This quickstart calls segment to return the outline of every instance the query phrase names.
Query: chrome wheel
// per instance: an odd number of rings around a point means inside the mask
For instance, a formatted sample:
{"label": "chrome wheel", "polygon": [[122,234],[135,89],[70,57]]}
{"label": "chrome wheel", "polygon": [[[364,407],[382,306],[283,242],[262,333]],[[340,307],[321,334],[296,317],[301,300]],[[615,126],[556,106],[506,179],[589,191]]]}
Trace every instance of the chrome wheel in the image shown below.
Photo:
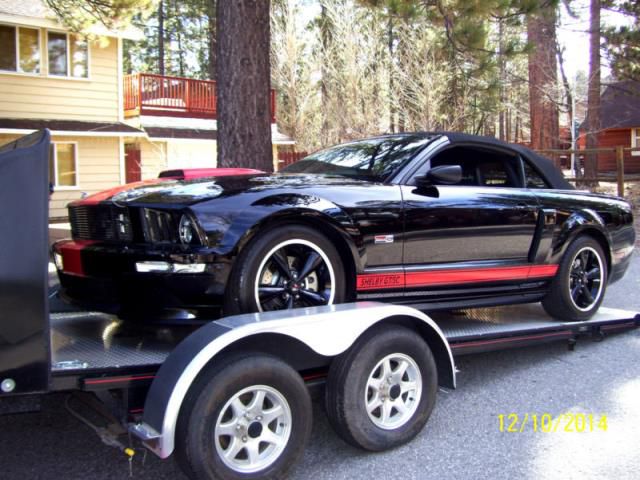
{"label": "chrome wheel", "polygon": [[255,300],[259,311],[267,311],[333,304],[335,295],[335,273],[327,255],[315,244],[306,240],[298,239],[292,239],[279,244],[269,251],[260,264],[255,282]]}
{"label": "chrome wheel", "polygon": [[602,260],[600,256],[596,250],[590,247],[584,247],[578,251],[573,259],[570,270],[569,287],[569,291],[572,302],[577,309],[581,311],[588,311],[597,303],[602,293],[604,284],[603,280],[604,270]]}
{"label": "chrome wheel", "polygon": [[372,370],[367,381],[365,393],[365,403],[368,416],[375,425],[386,430],[396,429],[409,421],[417,410],[422,394],[422,377],[417,363],[409,356],[399,353],[395,353],[385,356]]}
{"label": "chrome wheel", "polygon": [[218,417],[215,427],[215,446],[220,458],[228,468],[240,473],[251,473],[265,469],[275,462],[286,448],[291,432],[292,414],[288,403],[283,395],[273,388],[265,385],[255,385],[243,389],[237,393],[225,404]]}

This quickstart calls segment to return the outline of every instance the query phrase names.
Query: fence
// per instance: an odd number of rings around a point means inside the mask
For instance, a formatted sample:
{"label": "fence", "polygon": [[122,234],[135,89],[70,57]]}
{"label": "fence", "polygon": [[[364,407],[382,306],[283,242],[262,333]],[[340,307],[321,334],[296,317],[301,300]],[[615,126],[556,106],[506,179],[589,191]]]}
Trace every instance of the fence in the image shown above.
{"label": "fence", "polygon": [[[556,159],[561,156],[569,157],[574,153],[576,157],[576,162],[582,163],[585,156],[589,154],[614,154],[616,167],[615,176],[602,174],[598,173],[596,177],[587,177],[581,176],[567,177],[568,181],[576,183],[593,184],[600,182],[610,182],[615,181],[617,184],[617,190],[618,196],[624,196],[624,190],[625,182],[630,181],[640,181],[640,174],[625,174],[625,153],[629,153],[632,158],[635,154],[640,155],[640,148],[632,148],[621,146],[610,147],[590,149],[562,150],[539,150],[538,153]],[[637,162],[640,163],[640,157]]]}

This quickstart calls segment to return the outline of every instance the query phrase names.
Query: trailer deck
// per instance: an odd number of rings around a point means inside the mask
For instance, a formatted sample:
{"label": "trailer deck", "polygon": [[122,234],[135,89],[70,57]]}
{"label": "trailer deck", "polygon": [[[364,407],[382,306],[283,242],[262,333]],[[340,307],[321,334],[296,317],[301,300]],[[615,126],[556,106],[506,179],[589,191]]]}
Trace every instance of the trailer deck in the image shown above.
{"label": "trailer deck", "polygon": [[[149,385],[155,372],[178,344],[198,326],[138,325],[121,321],[117,317],[103,313],[79,312],[51,313],[51,360],[54,389],[82,388],[88,390]],[[582,322],[561,322],[548,317],[539,303],[519,305],[428,313],[444,333],[454,355],[460,355],[518,347],[560,340],[568,341],[571,348],[580,336],[589,336],[599,339],[607,333],[640,327],[640,314],[630,311],[602,307],[592,319]]]}

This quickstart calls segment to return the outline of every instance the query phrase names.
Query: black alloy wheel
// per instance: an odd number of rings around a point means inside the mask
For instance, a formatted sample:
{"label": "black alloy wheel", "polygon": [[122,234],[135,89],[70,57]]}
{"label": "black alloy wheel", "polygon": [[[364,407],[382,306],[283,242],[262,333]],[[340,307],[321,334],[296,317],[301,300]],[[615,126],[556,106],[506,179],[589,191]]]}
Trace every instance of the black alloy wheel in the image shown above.
{"label": "black alloy wheel", "polygon": [[266,255],[258,270],[256,281],[256,303],[261,311],[269,311],[304,307],[328,305],[333,303],[335,296],[333,286],[336,282],[335,273],[327,256],[319,247],[311,242],[301,239],[293,239],[279,243]]}
{"label": "black alloy wheel", "polygon": [[231,314],[273,311],[296,308],[315,307],[344,302],[346,285],[344,270],[340,255],[330,240],[315,229],[300,225],[283,225],[261,233],[246,246],[237,259],[229,279],[224,308],[225,315]]}
{"label": "black alloy wheel", "polygon": [[548,292],[542,301],[542,305],[548,314],[560,320],[567,321],[580,321],[589,319],[596,313],[604,297],[608,276],[606,257],[600,244],[592,237],[583,235],[576,238],[568,247],[561,261],[557,272],[549,287]]}
{"label": "black alloy wheel", "polygon": [[603,270],[602,259],[594,249],[590,247],[585,247],[578,253],[573,261],[570,272],[569,286],[571,297],[576,308],[583,310],[589,310],[598,299],[602,290],[603,274]]}

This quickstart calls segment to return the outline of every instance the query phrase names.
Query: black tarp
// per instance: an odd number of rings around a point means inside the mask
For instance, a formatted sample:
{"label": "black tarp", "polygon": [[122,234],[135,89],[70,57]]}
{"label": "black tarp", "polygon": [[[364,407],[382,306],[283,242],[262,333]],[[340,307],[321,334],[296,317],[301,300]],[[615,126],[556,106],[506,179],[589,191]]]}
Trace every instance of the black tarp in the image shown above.
{"label": "black tarp", "polygon": [[0,148],[0,382],[4,382],[5,387],[15,381],[15,389],[8,393],[0,390],[0,398],[8,394],[43,392],[48,389],[50,365],[48,326],[48,235],[49,170],[48,161],[50,138],[48,129],[21,138]]}

